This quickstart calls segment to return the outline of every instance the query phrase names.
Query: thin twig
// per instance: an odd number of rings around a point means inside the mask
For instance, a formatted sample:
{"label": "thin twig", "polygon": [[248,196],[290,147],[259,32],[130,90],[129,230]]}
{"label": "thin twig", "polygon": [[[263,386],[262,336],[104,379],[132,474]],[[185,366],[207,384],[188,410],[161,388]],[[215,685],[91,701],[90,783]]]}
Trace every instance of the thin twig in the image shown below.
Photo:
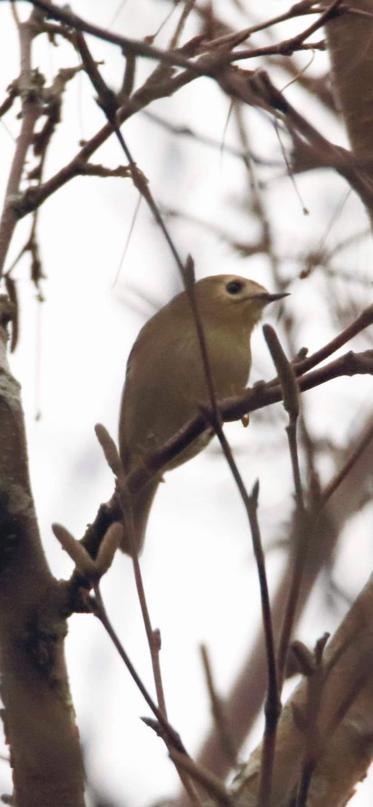
{"label": "thin twig", "polygon": [[187,19],[194,7],[196,0],[186,0],[185,4],[183,8],[178,22],[174,33],[171,39],[170,46],[169,46],[171,50],[177,47],[186,23]]}
{"label": "thin twig", "polygon": [[95,598],[95,604],[92,606],[94,615],[99,619],[111,639],[142,695],[165,733],[165,735],[173,747],[178,746],[182,753],[186,753],[179,736],[171,726],[151,697],[129,658],[110,621],[105,608],[98,585],[94,586]]}
{"label": "thin twig", "polygon": [[[193,259],[189,256],[185,265],[182,260],[151,191],[149,184],[142,173],[138,168],[117,123],[116,116],[119,104],[103,80],[96,64],[92,58],[81,32],[77,36],[77,43],[88,74],[96,90],[99,94],[100,104],[112,127],[131,167],[132,171],[134,184],[142,195],[162,232],[181,275],[191,307],[199,345],[202,364],[206,383],[208,399],[211,407],[211,423],[221,443],[223,450],[236,481],[239,476],[230,448],[223,433],[222,424],[207,345],[203,322],[200,316],[194,285],[194,266]],[[240,493],[245,489],[241,479],[239,486]]]}
{"label": "thin twig", "polygon": [[[146,469],[142,466],[133,469],[127,476],[127,485],[132,493],[136,492],[143,484],[147,483],[152,476],[157,473],[206,430],[206,414],[197,416],[183,427],[159,449],[147,458]],[[345,375],[366,374],[373,375],[373,349],[359,353],[354,353],[350,351],[337,359],[322,367],[312,371],[300,377],[298,383],[301,392],[317,387],[334,379]],[[219,402],[219,407],[222,417],[225,422],[240,420],[246,414],[259,410],[282,400],[282,393],[280,385],[259,383],[242,395]]]}
{"label": "thin twig", "polygon": [[212,714],[218,734],[221,746],[232,768],[236,767],[237,759],[237,750],[235,747],[234,742],[226,722],[223,703],[216,690],[212,668],[207,647],[204,643],[200,647],[201,658],[204,670],[206,683],[210,701]]}
{"label": "thin twig", "polygon": [[36,123],[40,114],[41,110],[36,93],[36,87],[32,87],[32,77],[31,48],[32,40],[35,34],[35,28],[38,12],[34,9],[27,21],[17,24],[20,43],[21,57],[21,72],[19,81],[21,89],[22,105],[22,120],[9,175],[5,195],[5,202],[0,223],[0,277],[2,273],[6,258],[18,217],[14,208],[14,202],[19,194],[22,177],[25,166],[27,153],[32,143]]}
{"label": "thin twig", "polygon": [[135,553],[132,558],[136,586],[147,637],[151,656],[153,671],[158,703],[160,709],[167,719],[167,712],[160,663],[160,653],[161,643],[159,630],[153,630],[146,598],[139,559],[137,554]]}
{"label": "thin twig", "polygon": [[188,757],[173,749],[170,753],[171,759],[179,765],[206,790],[207,793],[213,797],[215,803],[224,807],[234,807],[234,801],[224,786],[222,782],[209,771],[196,763]]}
{"label": "thin twig", "polygon": [[303,575],[306,564],[314,523],[308,518],[305,510],[301,511],[298,509],[296,515],[296,525],[297,523],[292,571],[287,599],[286,598],[285,610],[280,633],[278,652],[278,669],[279,685],[282,687],[286,670],[286,663],[294,624],[296,617],[300,593],[303,580]]}
{"label": "thin twig", "polygon": [[[27,215],[39,206],[61,187],[75,177],[82,173],[82,167],[96,150],[109,138],[113,131],[112,124],[106,124],[90,138],[70,161],[41,185],[37,188],[28,189],[13,205],[18,218]],[[165,96],[169,96],[179,88],[190,82],[194,78],[186,72],[177,76],[155,82],[147,82],[129,98],[123,103],[117,116],[119,125],[152,101]]]}
{"label": "thin twig", "polygon": [[120,465],[119,475],[117,481],[118,498],[122,509],[122,515],[125,526],[131,552],[136,589],[148,643],[157,697],[158,706],[165,719],[167,719],[167,712],[160,663],[160,634],[153,629],[147,602],[138,555],[133,516],[132,501],[125,488],[125,478],[120,461],[119,454],[116,460]]}
{"label": "thin twig", "polygon": [[[342,0],[333,0],[327,8],[323,10],[318,19],[303,31],[293,37],[278,44],[275,52],[277,52],[288,55],[301,48],[304,44],[304,40],[321,27],[338,12],[338,8],[341,4]],[[233,51],[229,61],[233,62],[242,59],[250,58],[253,52],[253,49],[244,49],[240,51]],[[255,49],[257,55],[267,55],[270,51],[274,53],[273,46],[266,47]],[[311,43],[311,47],[315,47],[315,43]]]}
{"label": "thin twig", "polygon": [[[103,425],[98,423],[95,428],[96,435],[104,452],[105,458],[116,478],[116,499],[120,506],[122,518],[125,526],[133,563],[135,582],[150,652],[153,674],[157,697],[158,708],[164,720],[168,720],[161,672],[160,659],[161,640],[159,631],[153,629],[148,608],[137,551],[137,545],[133,517],[132,501],[126,489],[123,466],[115,443]],[[180,779],[193,804],[200,807],[200,802],[192,782],[190,782],[183,771],[177,768]],[[164,740],[169,748],[169,741],[163,731],[158,731]],[[102,600],[98,591],[100,604],[102,606]],[[79,552],[83,545],[78,543]],[[145,720],[149,725],[149,721]]]}
{"label": "thin twig", "polygon": [[[45,0],[29,0],[37,7],[79,31],[84,31],[121,46],[125,53],[145,55],[158,59],[166,64],[176,64],[185,68],[184,72],[156,81],[148,81],[122,105],[116,118],[119,124],[156,98],[168,95],[200,76],[207,76],[218,82],[234,96],[241,97],[243,101],[252,103],[255,94],[252,87],[248,88],[246,71],[223,71],[230,53],[218,51],[205,55],[194,61],[188,60],[178,51],[162,51],[142,42],[136,42],[110,33],[88,23],[65,9],[58,8]],[[18,217],[22,217],[37,207],[56,190],[79,173],[79,165],[87,160],[94,152],[111,134],[112,126],[107,125],[94,135],[68,164],[37,189],[30,189],[14,205],[14,211]],[[343,160],[350,165],[348,176],[359,194],[363,194],[362,182],[357,178],[351,157],[346,150],[338,149],[323,138],[323,145],[330,164],[343,174],[343,165],[337,166]],[[283,113],[285,108],[290,121],[299,126],[302,120],[302,132],[306,123],[277,91],[276,102],[272,91],[270,105],[275,108],[281,98],[280,108]],[[263,86],[257,95],[260,104]],[[259,54],[259,50],[251,52],[251,56]],[[314,140],[316,136],[313,127],[307,127],[312,129]],[[220,78],[224,74],[225,87]]]}
{"label": "thin twig", "polygon": [[[296,143],[300,133],[302,140],[302,146],[304,150],[310,150],[312,157],[316,152],[320,166],[331,167],[344,177],[368,208],[372,199],[372,190],[366,174],[367,163],[355,158],[351,152],[327,140],[315,126],[299,112],[275,86],[265,71],[258,71],[251,82],[250,86],[252,91],[257,94],[257,105],[263,104],[270,110],[274,110],[276,114],[281,116],[288,128],[290,134]],[[239,72],[227,76],[226,87],[233,92],[236,90],[239,97],[247,103],[252,103]]]}
{"label": "thin twig", "polygon": [[[183,748],[179,737],[170,726],[165,715],[153,701],[132,664],[117,635],[107,615],[99,587],[99,582],[110,566],[123,537],[123,527],[119,524],[113,524],[108,528],[98,551],[96,558],[92,558],[83,544],[75,540],[74,536],[64,527],[59,524],[53,524],[53,531],[64,550],[68,552],[76,567],[75,572],[85,577],[85,584],[81,591],[81,598],[86,600],[86,609],[92,612],[101,622],[108,633],[126,666],[157,719],[152,721],[147,718],[143,718],[144,722],[154,727],[154,721],[157,728],[157,732],[164,741],[169,751],[175,747],[179,750]],[[114,472],[116,467],[121,474],[121,469],[118,465],[119,458],[114,443],[102,425],[98,424],[96,428],[96,433],[99,439],[109,465]],[[192,800],[192,803],[201,807],[198,797],[195,793],[193,784],[188,782],[182,770],[180,778]],[[88,593],[88,588],[93,588],[95,595],[95,599],[89,598]]]}
{"label": "thin twig", "polygon": [[[279,54],[289,54],[308,47],[303,42],[313,31],[322,26],[327,19],[337,12],[337,7],[342,0],[336,0],[325,10],[314,24],[292,39],[270,46],[231,52],[229,47],[222,47],[217,49],[218,58],[213,60],[214,67],[207,62],[205,58],[197,61],[192,61],[184,56],[180,50],[164,50],[148,43],[143,40],[135,40],[104,29],[87,21],[63,7],[58,7],[46,0],[27,0],[48,16],[55,19],[68,26],[120,47],[125,55],[130,54],[156,60],[169,65],[185,68],[193,76],[199,76],[203,75],[213,77],[217,67],[241,59],[253,58],[257,56]],[[216,56],[216,50],[208,52],[208,56]],[[312,43],[310,47],[315,48],[318,43]]]}
{"label": "thin twig", "polygon": [[[178,751],[183,758],[188,756],[179,735],[170,724],[162,711],[154,702],[133,665],[110,621],[106,611],[98,584],[94,585],[95,601],[92,606],[94,615],[98,618],[110,637],[119,654],[136,684],[153,713],[162,729],[161,735],[164,740],[172,759],[172,751]],[[193,803],[198,805],[199,801],[194,790],[181,771],[179,775],[182,783],[189,795]],[[179,762],[175,761],[175,768],[179,770]]]}
{"label": "thin twig", "polygon": [[289,421],[286,428],[294,483],[296,508],[296,520],[298,527],[298,534],[294,551],[293,565],[288,595],[280,634],[278,652],[278,673],[279,687],[282,687],[293,627],[295,621],[298,602],[311,532],[309,526],[305,507],[301,480],[297,441],[297,425],[299,414],[299,393],[294,368],[288,360],[282,348],[274,329],[269,325],[265,325],[263,331],[275,365],[281,385],[284,407],[288,414]]}
{"label": "thin twig", "polygon": [[[261,601],[263,628],[265,640],[267,668],[267,697],[265,707],[266,722],[262,758],[258,805],[262,807],[268,807],[270,799],[275,742],[276,727],[281,707],[279,697],[271,609],[265,561],[257,515],[259,483],[255,483],[251,495],[249,496],[233,456],[232,451],[223,431],[220,420],[214,424],[217,437],[219,441],[244,505],[249,522],[258,576]],[[213,424],[213,418],[206,413],[206,418]]]}
{"label": "thin twig", "polygon": [[[293,363],[294,371],[297,377],[301,376],[308,371],[319,364],[331,355],[366,328],[373,324],[373,305],[370,305],[359,314],[357,318],[344,329],[340,333],[321,348],[310,355],[300,359],[296,358]],[[278,376],[269,382],[270,385],[278,385]]]}
{"label": "thin twig", "polygon": [[216,47],[224,45],[234,47],[241,43],[255,33],[260,32],[281,22],[288,21],[296,17],[316,14],[317,10],[306,6],[306,4],[296,3],[297,4],[282,14],[259,23],[248,27],[237,32],[232,32],[208,41],[209,48]]}
{"label": "thin twig", "polygon": [[[281,712],[281,706],[278,682],[278,673],[275,654],[273,629],[269,598],[267,592],[268,602],[263,602],[263,621],[266,649],[267,671],[267,691],[264,710],[265,714],[265,722],[257,803],[259,807],[269,807],[271,798],[272,782],[275,754],[276,737],[278,720]],[[250,500],[251,518],[251,526],[253,538],[260,548],[261,564],[258,563],[258,574],[260,580],[260,564],[264,569],[264,557],[257,515],[258,486],[254,487]]]}
{"label": "thin twig", "polygon": [[268,683],[270,706],[274,712],[279,708],[277,688],[277,679],[273,635],[269,593],[265,565],[265,561],[257,515],[259,483],[255,483],[251,495],[248,494],[234,459],[231,448],[222,430],[220,428],[217,435],[245,507],[251,530],[253,546],[257,567],[260,589],[263,624],[267,654],[267,661]]}
{"label": "thin twig", "polygon": [[34,7],[39,9],[44,12],[46,16],[59,21],[68,27],[77,31],[81,31],[109,43],[119,46],[125,55],[130,54],[136,55],[163,62],[166,64],[187,68],[192,72],[200,75],[201,71],[196,64],[189,60],[180,53],[176,51],[170,51],[159,48],[143,40],[136,40],[128,38],[95,25],[85,20],[80,16],[75,14],[66,7],[57,6],[45,0],[28,0]]}
{"label": "thin twig", "polygon": [[99,95],[100,104],[125,154],[132,171],[132,178],[135,186],[147,204],[168,245],[182,278],[191,307],[197,334],[203,368],[205,375],[208,397],[216,420],[220,418],[214,382],[211,370],[203,324],[199,312],[194,289],[194,264],[190,255],[185,265],[180,255],[152,193],[148,182],[136,163],[118,125],[116,116],[119,106],[115,97],[103,80],[97,66],[92,57],[81,33],[77,37],[77,44],[86,68],[87,73]]}
{"label": "thin twig", "polygon": [[[249,498],[233,457],[232,452],[223,432],[221,419],[202,320],[199,313],[194,287],[194,269],[192,259],[184,265],[175,246],[147,182],[138,168],[119,128],[116,118],[118,102],[103,80],[96,64],[91,56],[82,34],[77,34],[77,44],[88,74],[99,96],[99,102],[120,143],[133,172],[133,181],[149,207],[164,236],[181,274],[192,310],[199,344],[211,410],[209,419],[219,440],[247,511],[251,528],[260,586],[264,628],[268,658],[268,699],[266,711],[268,715],[268,725],[276,725],[279,709],[275,656],[269,597],[264,558],[256,516],[257,500],[257,492]],[[266,777],[265,790],[269,800],[271,776]],[[271,751],[265,765],[271,769],[273,755]],[[272,741],[266,744],[266,749],[274,747]],[[272,737],[272,729],[267,733]]]}
{"label": "thin twig", "polygon": [[[206,418],[201,413],[184,426],[159,449],[147,458],[146,468],[142,465],[133,469],[126,478],[126,483],[132,495],[157,474],[206,430]],[[360,353],[348,352],[337,359],[318,369],[309,372],[298,378],[299,390],[303,392],[328,382],[335,378],[362,373],[373,375],[373,350]],[[219,401],[219,406],[223,420],[227,422],[239,420],[246,414],[260,410],[282,400],[282,393],[279,384],[260,382],[240,396]],[[120,512],[115,499],[100,506],[96,519],[88,528],[84,541],[94,556],[100,542],[100,538],[112,521],[120,519]],[[74,603],[74,592],[76,588],[76,582],[74,578],[68,584],[72,591],[72,603]]]}
{"label": "thin twig", "polygon": [[117,138],[131,169],[133,182],[136,187],[145,200],[156,222],[160,228],[176,263],[188,293],[189,285],[185,266],[182,260],[165,223],[145,177],[137,165],[119,127],[117,119],[117,113],[119,109],[119,104],[114,94],[105,83],[95,62],[92,57],[82,34],[78,32],[76,37],[77,45],[88,75],[98,94],[100,105],[111,127]]}
{"label": "thin twig", "polygon": [[[97,66],[92,57],[82,34],[78,32],[76,36],[76,42],[87,73],[99,96],[99,102],[125,154],[131,169],[133,181],[139,192],[146,202],[163,234],[178,267],[191,303],[201,347],[204,364],[209,369],[206,344],[199,317],[193,289],[193,282],[190,282],[190,273],[182,260],[155,201],[148,184],[142,173],[138,168],[117,123],[116,116],[119,106],[118,102],[104,81]],[[166,706],[162,682],[159,657],[159,640],[152,627],[144,589],[134,533],[132,511],[130,498],[126,497],[124,509],[124,516],[128,525],[131,538],[132,556],[135,580],[151,656],[159,707],[166,717]],[[209,392],[216,406],[215,394],[210,372]]]}
{"label": "thin twig", "polygon": [[373,438],[373,423],[368,426],[351,455],[344,464],[340,470],[326,486],[321,494],[319,505],[320,510],[325,506],[331,497],[340,485],[344,481],[354,465],[371,442]]}
{"label": "thin twig", "polygon": [[297,425],[299,414],[299,395],[295,372],[293,366],[286,356],[283,350],[275,331],[269,324],[263,326],[263,332],[277,371],[282,391],[283,404],[285,409],[288,414],[289,422],[286,430],[288,437],[294,482],[296,501],[299,512],[304,512],[304,503],[299,464],[297,445]]}

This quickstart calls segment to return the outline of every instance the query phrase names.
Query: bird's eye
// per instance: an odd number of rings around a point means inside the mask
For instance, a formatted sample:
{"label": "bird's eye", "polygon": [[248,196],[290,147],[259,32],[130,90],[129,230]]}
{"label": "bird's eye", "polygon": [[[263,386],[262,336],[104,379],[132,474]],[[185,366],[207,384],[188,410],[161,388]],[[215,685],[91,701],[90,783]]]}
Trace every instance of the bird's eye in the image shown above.
{"label": "bird's eye", "polygon": [[244,285],[241,281],[237,280],[229,281],[226,285],[226,290],[229,294],[234,295],[235,295],[239,294],[242,290]]}

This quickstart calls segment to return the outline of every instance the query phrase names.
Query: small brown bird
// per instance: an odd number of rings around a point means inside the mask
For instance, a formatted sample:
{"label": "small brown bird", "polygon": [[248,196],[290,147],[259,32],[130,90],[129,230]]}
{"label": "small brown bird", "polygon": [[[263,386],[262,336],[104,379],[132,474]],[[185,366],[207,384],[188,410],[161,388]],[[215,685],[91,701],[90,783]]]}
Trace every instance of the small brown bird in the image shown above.
{"label": "small brown bird", "polygon": [[[120,413],[119,438],[121,458],[126,472],[141,464],[198,413],[201,405],[209,405],[208,392],[195,323],[187,294],[183,292],[176,296],[147,322],[139,333],[129,357]],[[281,299],[286,294],[270,294],[265,288],[253,281],[234,275],[218,275],[205,278],[195,284],[196,301],[204,329],[212,375],[218,400],[241,393],[247,382],[251,364],[250,337],[255,324],[259,321],[264,307],[270,302]],[[160,481],[160,476],[141,489],[133,501],[134,538],[137,551],[142,549],[151,504]],[[190,459],[206,446],[212,435],[206,431],[163,470],[168,470]],[[121,548],[131,555],[129,539],[125,537]]]}

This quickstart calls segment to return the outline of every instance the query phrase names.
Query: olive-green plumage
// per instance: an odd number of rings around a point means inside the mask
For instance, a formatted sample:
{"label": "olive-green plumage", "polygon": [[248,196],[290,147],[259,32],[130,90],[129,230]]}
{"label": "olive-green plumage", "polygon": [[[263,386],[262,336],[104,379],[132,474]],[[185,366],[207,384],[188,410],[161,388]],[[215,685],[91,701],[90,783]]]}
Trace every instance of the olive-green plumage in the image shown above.
{"label": "olive-green plumage", "polygon": [[[119,432],[120,451],[125,470],[129,471],[160,447],[198,413],[200,404],[208,404],[209,398],[195,323],[187,294],[183,292],[174,298],[151,318],[140,331],[129,358],[121,406]],[[251,364],[250,341],[251,333],[267,303],[284,295],[270,295],[266,289],[253,281],[230,275],[218,275],[205,278],[194,285],[198,308],[203,324],[214,385],[218,399],[239,394],[247,383]],[[137,551],[141,549],[150,508],[159,480],[155,479],[139,492],[133,503],[134,532]],[[207,433],[173,461],[165,470],[178,465],[197,454],[209,441],[211,435]],[[122,549],[130,553],[129,543],[125,538]]]}

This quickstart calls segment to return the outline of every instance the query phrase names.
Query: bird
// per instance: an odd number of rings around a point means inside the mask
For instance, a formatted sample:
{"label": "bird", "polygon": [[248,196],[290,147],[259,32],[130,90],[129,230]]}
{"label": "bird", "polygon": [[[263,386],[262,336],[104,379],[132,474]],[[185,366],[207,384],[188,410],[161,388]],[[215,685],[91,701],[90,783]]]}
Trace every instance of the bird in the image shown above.
{"label": "bird", "polygon": [[[146,463],[147,458],[160,448],[205,407],[209,406],[210,401],[196,324],[188,294],[183,290],[144,324],[129,355],[121,401],[119,421],[119,445],[121,460],[125,474]],[[194,285],[195,300],[203,327],[215,393],[218,401],[243,392],[249,377],[251,362],[250,337],[267,304],[285,297],[285,293],[271,293],[255,281],[240,276],[216,274],[199,280]],[[143,547],[148,519],[154,497],[162,477],[161,472],[133,495],[131,503],[132,518],[131,537],[125,528],[121,549],[129,555],[139,554]],[[207,445],[212,436],[211,428],[206,430],[163,469],[162,474],[192,458]]]}

